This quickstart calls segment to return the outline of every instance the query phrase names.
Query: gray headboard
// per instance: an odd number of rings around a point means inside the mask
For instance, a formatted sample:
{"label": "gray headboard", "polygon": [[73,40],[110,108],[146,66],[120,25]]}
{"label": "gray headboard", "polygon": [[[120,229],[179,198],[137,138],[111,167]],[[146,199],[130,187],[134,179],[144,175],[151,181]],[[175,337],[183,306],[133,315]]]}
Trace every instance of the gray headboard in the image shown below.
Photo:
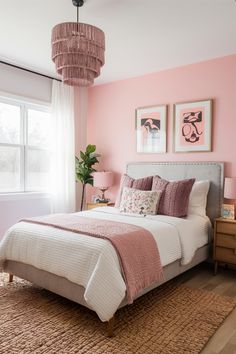
{"label": "gray headboard", "polygon": [[221,162],[135,162],[127,164],[126,171],[128,175],[134,178],[140,178],[153,175],[158,175],[163,178],[169,180],[176,180],[190,178],[196,178],[196,180],[210,180],[210,189],[208,194],[207,211],[207,215],[213,222],[214,218],[221,216],[220,215],[220,210],[223,199],[223,188],[224,168],[224,164]]}

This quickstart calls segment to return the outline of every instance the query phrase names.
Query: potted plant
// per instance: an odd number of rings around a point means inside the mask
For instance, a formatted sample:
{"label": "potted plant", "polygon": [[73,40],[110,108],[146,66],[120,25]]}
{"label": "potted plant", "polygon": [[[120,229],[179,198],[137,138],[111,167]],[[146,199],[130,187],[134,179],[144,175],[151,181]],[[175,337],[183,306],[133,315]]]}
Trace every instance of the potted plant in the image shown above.
{"label": "potted plant", "polygon": [[92,173],[97,171],[93,168],[94,164],[98,163],[97,155],[95,154],[96,148],[96,146],[94,145],[89,144],[86,148],[85,152],[80,151],[80,160],[76,155],[75,159],[75,163],[76,181],[80,181],[82,184],[82,192],[81,205],[80,209],[82,212],[84,200],[85,188],[86,184],[94,185],[93,184],[93,178]]}

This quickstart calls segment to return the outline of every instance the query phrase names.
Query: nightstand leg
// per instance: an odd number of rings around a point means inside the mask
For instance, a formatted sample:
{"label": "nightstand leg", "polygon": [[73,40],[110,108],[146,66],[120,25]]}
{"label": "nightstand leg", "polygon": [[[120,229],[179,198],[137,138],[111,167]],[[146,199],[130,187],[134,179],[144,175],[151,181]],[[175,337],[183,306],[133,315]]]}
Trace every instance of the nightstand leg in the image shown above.
{"label": "nightstand leg", "polygon": [[218,261],[215,261],[214,274],[215,276],[217,274],[218,266]]}
{"label": "nightstand leg", "polygon": [[13,282],[13,274],[9,273],[9,282]]}

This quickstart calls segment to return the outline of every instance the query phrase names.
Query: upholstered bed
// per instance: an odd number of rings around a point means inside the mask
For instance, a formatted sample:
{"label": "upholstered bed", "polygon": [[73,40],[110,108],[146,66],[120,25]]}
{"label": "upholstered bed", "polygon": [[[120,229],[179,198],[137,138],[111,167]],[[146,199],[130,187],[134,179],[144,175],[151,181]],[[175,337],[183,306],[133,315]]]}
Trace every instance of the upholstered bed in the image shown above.
{"label": "upholstered bed", "polygon": [[[184,163],[180,162],[156,163],[128,163],[126,173],[133,178],[140,178],[153,175],[158,175],[169,180],[178,180],[190,178],[196,178],[196,180],[210,180],[210,189],[208,194],[207,211],[207,215],[211,221],[220,215],[220,208],[222,201],[223,172],[224,168],[223,163],[215,162],[204,162]],[[67,277],[52,273],[43,269],[43,267],[36,267],[31,264],[27,264],[19,260],[5,259],[3,265],[4,271],[30,281],[51,291],[56,293],[96,311],[102,321],[109,321],[116,310],[112,310],[104,315],[100,314],[88,299],[85,287],[80,284],[70,280],[70,276]],[[191,268],[208,258],[209,254],[209,247],[211,239],[211,230],[209,226],[208,241],[199,244],[193,257],[185,262],[178,257],[173,261],[166,262],[163,268],[165,280],[152,285],[139,293],[138,297],[154,288]],[[115,218],[115,211],[102,208],[98,211],[93,211],[93,215],[97,216],[108,214],[110,218]],[[172,222],[169,218],[159,218],[158,221],[162,224],[166,224],[175,229],[178,229],[178,221]],[[117,308],[119,308],[127,304],[127,299],[124,295]],[[187,225],[192,221],[186,220]],[[148,220],[145,221],[148,226]],[[201,225],[207,225],[206,222]],[[99,291],[98,287],[95,291]]]}

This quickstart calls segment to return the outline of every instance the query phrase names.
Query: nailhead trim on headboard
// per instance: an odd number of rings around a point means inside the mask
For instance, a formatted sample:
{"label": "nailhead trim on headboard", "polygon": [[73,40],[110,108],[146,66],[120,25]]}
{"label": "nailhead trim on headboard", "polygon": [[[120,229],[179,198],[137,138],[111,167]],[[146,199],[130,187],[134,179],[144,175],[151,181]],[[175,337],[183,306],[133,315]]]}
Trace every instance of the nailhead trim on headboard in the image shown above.
{"label": "nailhead trim on headboard", "polygon": [[221,207],[223,200],[223,192],[224,170],[224,162],[210,162],[212,161],[202,162],[198,161],[196,162],[132,162],[127,164],[126,169],[127,174],[134,178],[138,178],[145,177],[149,175],[159,175],[163,178],[171,180],[191,178],[195,177],[197,181],[198,180],[210,180],[211,182],[210,189],[208,195],[207,214],[212,222],[215,218],[220,216]]}

